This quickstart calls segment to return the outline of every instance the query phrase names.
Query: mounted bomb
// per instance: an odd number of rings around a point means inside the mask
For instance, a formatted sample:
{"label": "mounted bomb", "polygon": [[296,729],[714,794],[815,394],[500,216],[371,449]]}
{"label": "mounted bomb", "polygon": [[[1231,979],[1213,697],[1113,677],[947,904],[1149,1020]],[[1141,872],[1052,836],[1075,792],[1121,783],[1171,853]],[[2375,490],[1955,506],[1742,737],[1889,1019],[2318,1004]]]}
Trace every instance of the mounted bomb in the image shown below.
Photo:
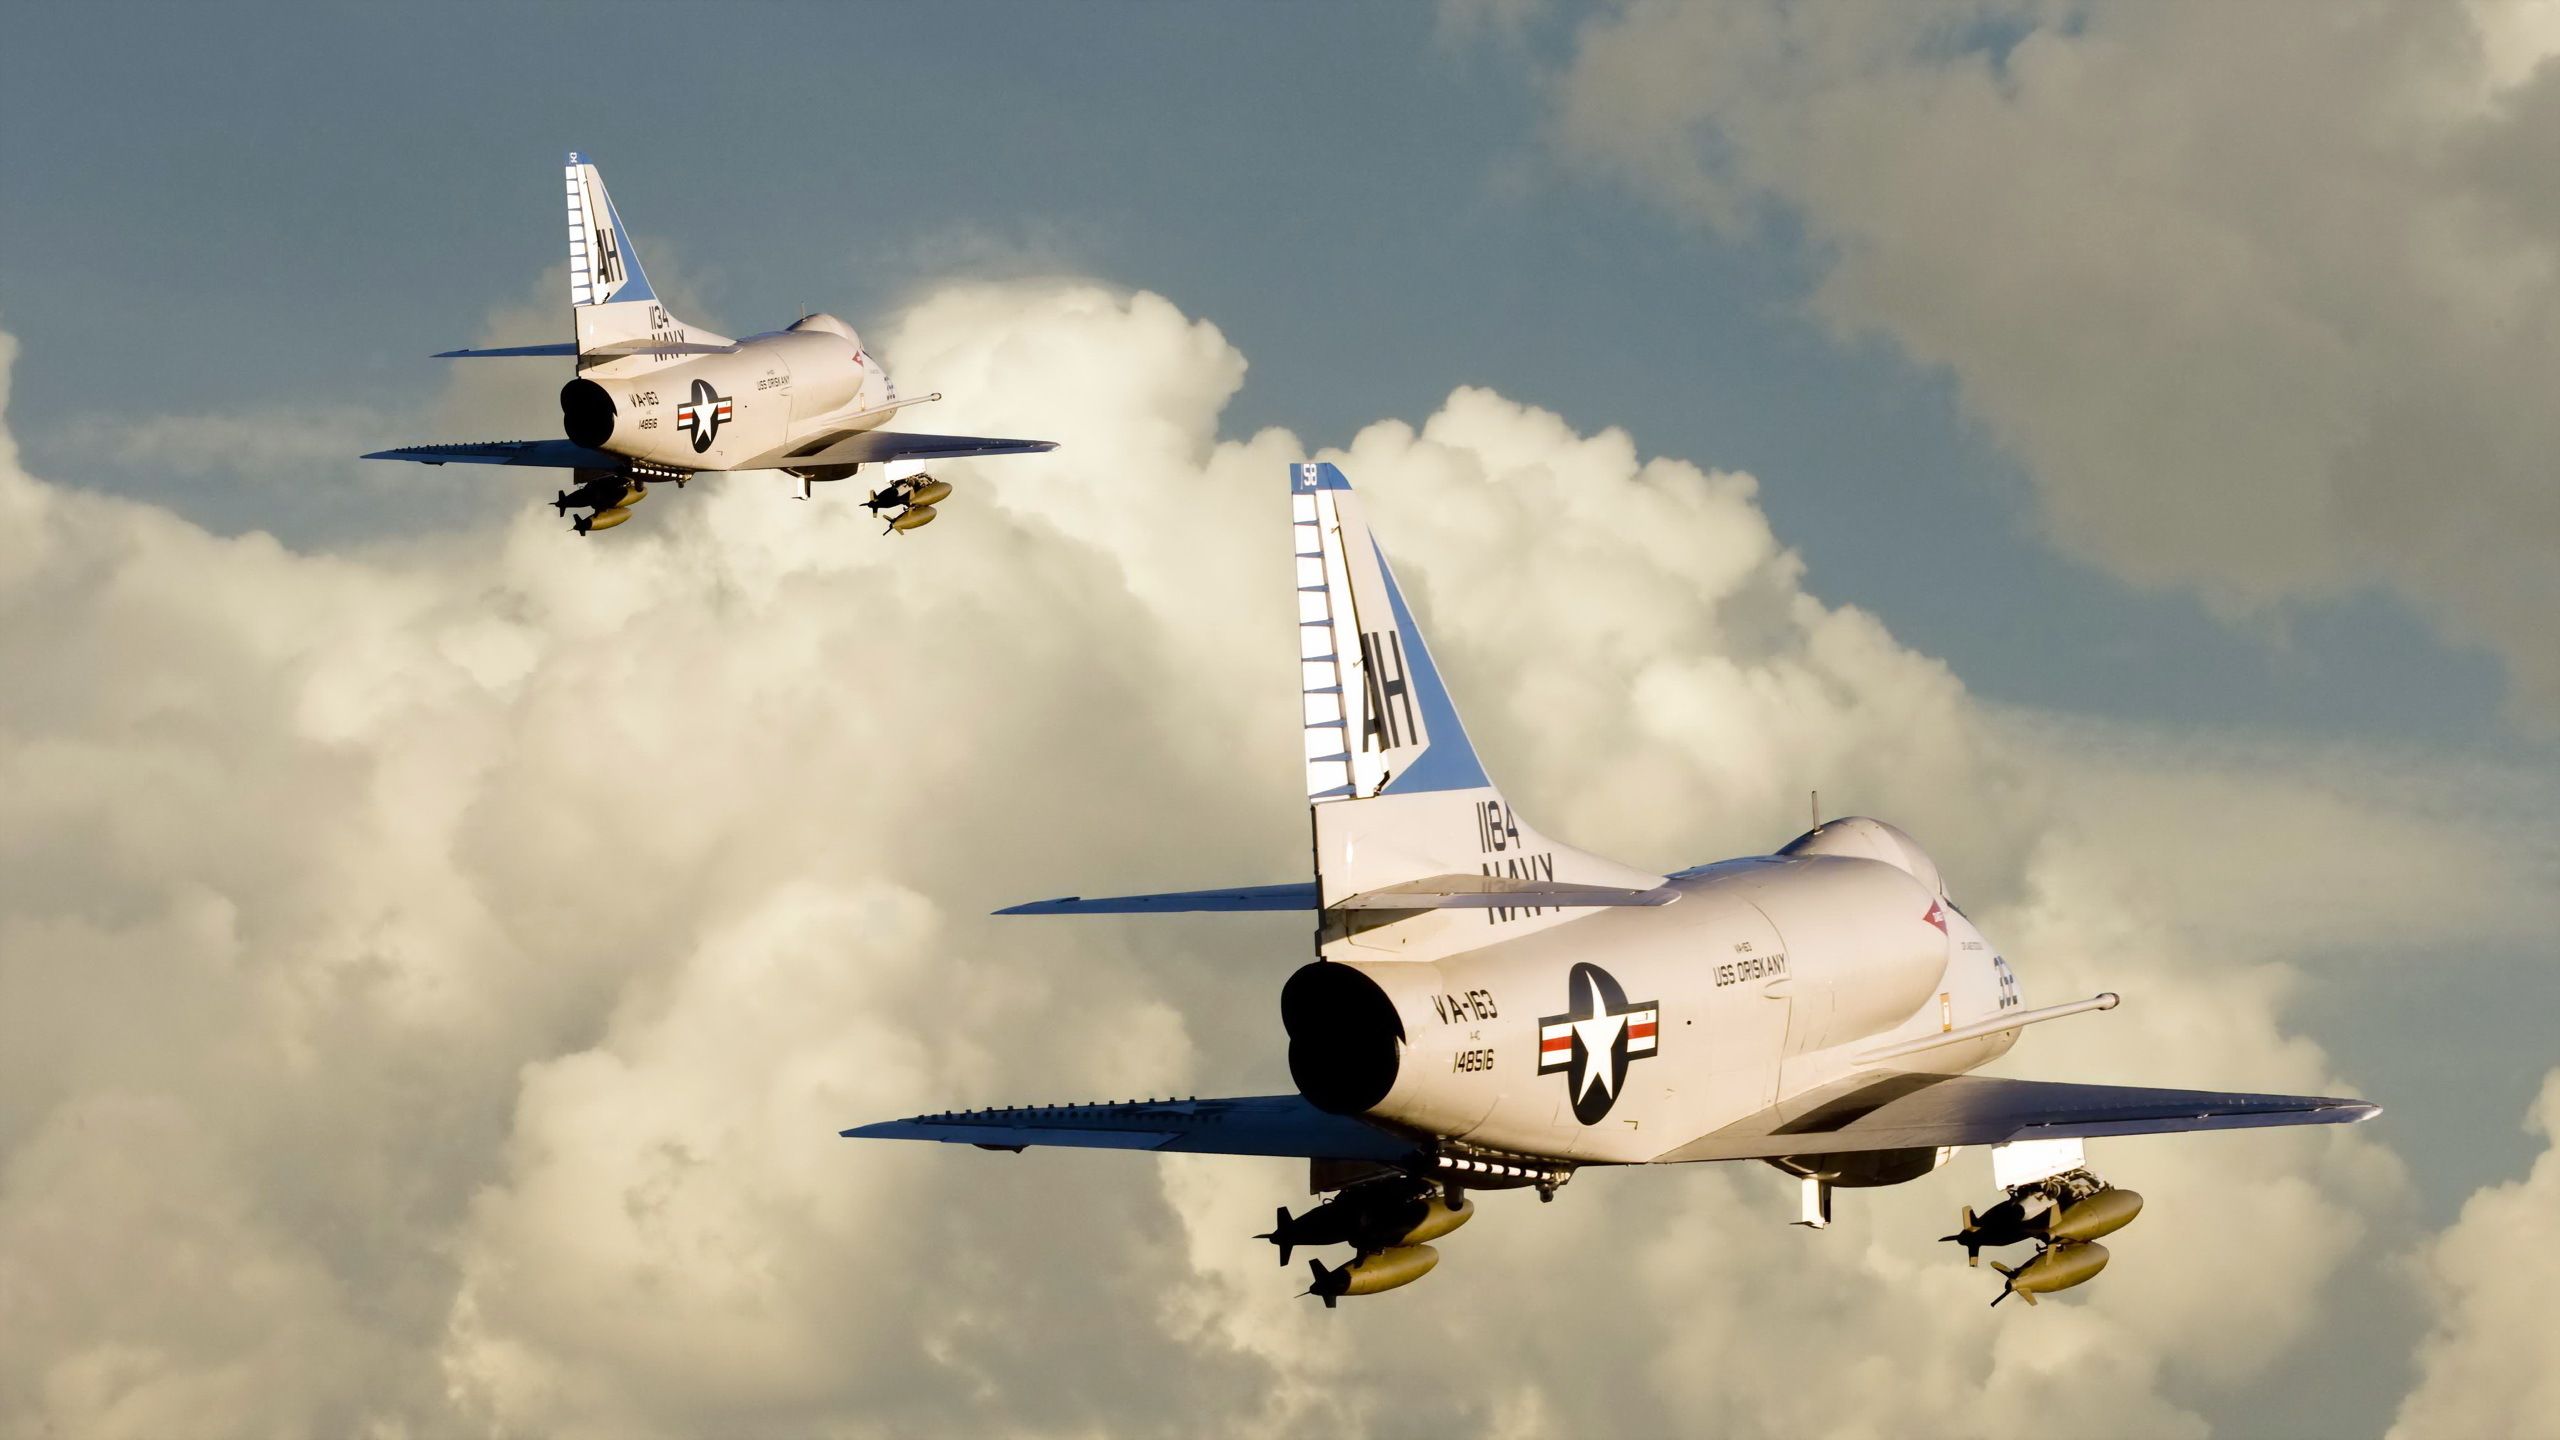
{"label": "mounted bomb", "polygon": [[1278,1209],[1274,1230],[1257,1236],[1279,1246],[1279,1263],[1286,1267],[1296,1247],[1348,1244],[1366,1255],[1439,1238],[1474,1218],[1475,1202],[1461,1195],[1452,1200],[1433,1182],[1399,1178],[1371,1181],[1346,1189],[1334,1198],[1294,1218],[1285,1206]]}
{"label": "mounted bomb", "polygon": [[1305,1294],[1320,1298],[1328,1309],[1333,1309],[1340,1297],[1379,1293],[1411,1284],[1431,1271],[1439,1261],[1437,1251],[1429,1245],[1410,1245],[1363,1256],[1329,1271],[1320,1261],[1309,1260],[1314,1282]]}

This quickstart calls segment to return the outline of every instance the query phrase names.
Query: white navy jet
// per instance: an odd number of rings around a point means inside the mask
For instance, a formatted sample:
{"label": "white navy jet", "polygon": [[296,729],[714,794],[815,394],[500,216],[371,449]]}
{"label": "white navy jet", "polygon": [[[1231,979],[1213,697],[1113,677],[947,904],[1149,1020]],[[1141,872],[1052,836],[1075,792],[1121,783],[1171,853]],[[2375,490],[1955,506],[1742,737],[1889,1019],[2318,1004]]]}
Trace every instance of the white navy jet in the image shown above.
{"label": "white navy jet", "polygon": [[1582,1166],[1760,1160],[1801,1180],[1801,1224],[1827,1225],[1833,1188],[1899,1184],[1931,1173],[1961,1147],[1990,1147],[1999,1198],[1949,1236],[1967,1252],[2033,1243],[1992,1303],[2076,1286],[2106,1264],[2099,1238],[2133,1219],[2142,1201],[2089,1171],[2082,1141],[2093,1136],[2363,1121],[2379,1109],[2352,1099],[2036,1082],[1969,1074],[2006,1053],[2026,1027],[2116,1006],[2113,993],[2030,1009],[2011,965],[1955,903],[1930,857],[1903,831],[1870,818],[1833,819],[1768,854],[1655,874],[1571,848],[1536,831],[1486,775],[1353,492],[1333,465],[1291,467],[1306,792],[1312,811],[1314,879],[1232,890],[1040,901],[1000,913],[1053,915],[1272,910],[1313,912],[1317,958],[1290,976],[1278,998],[1296,1095],[974,1109],[864,1125],[844,1136],[946,1141],[1014,1151],[1033,1144],[1308,1158],[1319,1205],[1269,1231],[1285,1266],[1296,1247],[1349,1245],[1343,1264],[1311,1260],[1314,1294],[1327,1303],[1410,1284],[1438,1262],[1429,1242],[1473,1216],[1472,1191],[1531,1187],[1547,1200]]}
{"label": "white navy jet", "polygon": [[881,466],[883,483],[864,503],[895,533],[930,523],[952,486],[921,470],[929,460],[1049,451],[1050,441],[894,432],[877,428],[895,412],[940,394],[903,395],[851,326],[829,314],[808,314],[783,330],[733,341],[678,321],[660,302],[594,165],[572,151],[565,175],[574,340],[564,343],[441,352],[437,358],[571,357],[577,373],[559,392],[565,439],[420,445],[373,452],[363,458],[552,468],[572,470],[573,486],[551,502],[560,513],[583,509],[572,525],[580,535],[621,524],[653,482],[684,484],[698,473],[777,470],[797,479],[803,500],[814,483],[851,479],[865,465]]}

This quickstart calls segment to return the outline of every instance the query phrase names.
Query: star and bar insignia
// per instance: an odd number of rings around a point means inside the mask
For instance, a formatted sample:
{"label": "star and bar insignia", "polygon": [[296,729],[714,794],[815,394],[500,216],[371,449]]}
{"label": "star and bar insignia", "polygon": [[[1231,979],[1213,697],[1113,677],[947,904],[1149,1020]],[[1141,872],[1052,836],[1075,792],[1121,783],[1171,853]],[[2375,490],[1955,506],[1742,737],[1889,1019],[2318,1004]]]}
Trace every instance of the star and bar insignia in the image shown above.
{"label": "star and bar insignia", "polygon": [[676,427],[691,436],[693,447],[697,453],[708,451],[720,426],[733,418],[733,401],[728,397],[719,395],[708,380],[697,378],[692,384],[689,401],[678,406],[676,412]]}
{"label": "star and bar insignia", "polygon": [[1569,1012],[1541,1019],[1538,1074],[1566,1073],[1575,1116],[1585,1126],[1598,1123],[1613,1107],[1631,1061],[1658,1053],[1658,1006],[1656,1002],[1629,1003],[1617,981],[1598,966],[1578,962],[1568,978]]}

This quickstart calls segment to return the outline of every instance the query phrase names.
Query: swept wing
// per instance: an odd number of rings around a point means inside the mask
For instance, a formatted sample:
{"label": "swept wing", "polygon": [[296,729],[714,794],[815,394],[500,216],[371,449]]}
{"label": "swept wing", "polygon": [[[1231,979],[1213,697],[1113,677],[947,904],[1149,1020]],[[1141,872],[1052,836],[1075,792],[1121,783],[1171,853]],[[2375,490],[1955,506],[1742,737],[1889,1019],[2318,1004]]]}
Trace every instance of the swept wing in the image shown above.
{"label": "swept wing", "polygon": [[408,446],[368,453],[361,458],[411,461],[432,465],[454,463],[584,469],[618,469],[627,463],[624,458],[562,440],[496,441]]}
{"label": "swept wing", "polygon": [[1001,1108],[932,1114],[856,1127],[839,1132],[845,1137],[926,1140],[1016,1151],[1031,1145],[1393,1162],[1416,1152],[1415,1144],[1363,1121],[1321,1112],[1298,1095]]}
{"label": "swept wing", "polygon": [[[810,469],[915,459],[1044,452],[1055,448],[1056,442],[868,431],[824,447],[762,456],[738,469]],[[408,446],[368,453],[362,458],[412,461],[432,465],[454,463],[588,469],[618,469],[629,463],[625,458],[560,440],[498,441]]]}
{"label": "swept wing", "polygon": [[834,434],[802,439],[733,467],[737,469],[781,469],[804,470],[878,463],[904,459],[934,459],[1047,452],[1056,448],[1054,441],[864,430],[851,430]]}
{"label": "swept wing", "polygon": [[1904,1074],[1863,1080],[1805,1096],[1688,1142],[1656,1158],[1656,1163],[1764,1158],[1803,1154],[2004,1144],[2018,1141],[2365,1121],[2380,1111],[2371,1103],[2337,1098],[2046,1082],[1973,1075]]}

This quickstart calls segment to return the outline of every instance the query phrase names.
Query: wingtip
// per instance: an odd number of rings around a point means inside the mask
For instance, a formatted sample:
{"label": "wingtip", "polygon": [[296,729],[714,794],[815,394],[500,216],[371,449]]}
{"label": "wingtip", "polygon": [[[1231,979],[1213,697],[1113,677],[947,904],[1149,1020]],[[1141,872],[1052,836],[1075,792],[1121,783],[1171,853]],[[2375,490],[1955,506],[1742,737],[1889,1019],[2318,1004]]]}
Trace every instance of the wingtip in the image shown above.
{"label": "wingtip", "polygon": [[1073,895],[1022,903],[989,912],[996,916],[1011,916],[1042,915],[1056,913],[1057,908],[1073,904],[1083,897]]}

